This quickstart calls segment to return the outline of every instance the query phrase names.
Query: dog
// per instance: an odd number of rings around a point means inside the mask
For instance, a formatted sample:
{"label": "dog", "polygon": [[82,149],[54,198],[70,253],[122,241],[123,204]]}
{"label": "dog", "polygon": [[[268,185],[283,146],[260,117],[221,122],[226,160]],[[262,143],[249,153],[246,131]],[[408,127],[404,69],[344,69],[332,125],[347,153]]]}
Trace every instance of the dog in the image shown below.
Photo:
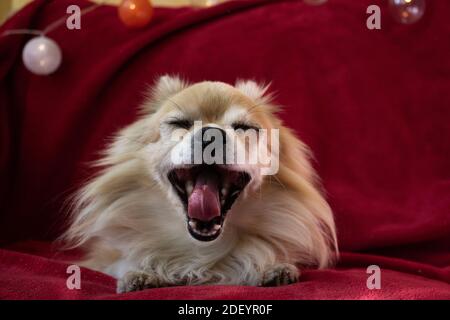
{"label": "dog", "polygon": [[[81,248],[87,253],[80,265],[112,275],[117,279],[117,292],[121,293],[166,286],[212,284],[265,286],[278,286],[298,282],[301,268],[322,268],[332,266],[339,254],[332,211],[323,196],[318,178],[310,162],[311,152],[276,115],[279,107],[272,103],[272,95],[268,93],[268,87],[251,80],[238,80],[234,86],[221,82],[207,81],[191,84],[176,76],[164,75],[157,80],[147,95],[136,121],[116,134],[96,164],[102,168],[76,195],[71,212],[70,225],[61,239],[71,248]],[[257,132],[263,130],[277,132],[267,140],[257,136],[256,142],[266,141],[265,147],[277,164],[268,168],[267,163],[227,161],[239,151],[245,155],[255,149],[245,137],[247,132]],[[195,147],[203,153],[213,142],[224,150],[210,152],[214,161],[192,162]]]}

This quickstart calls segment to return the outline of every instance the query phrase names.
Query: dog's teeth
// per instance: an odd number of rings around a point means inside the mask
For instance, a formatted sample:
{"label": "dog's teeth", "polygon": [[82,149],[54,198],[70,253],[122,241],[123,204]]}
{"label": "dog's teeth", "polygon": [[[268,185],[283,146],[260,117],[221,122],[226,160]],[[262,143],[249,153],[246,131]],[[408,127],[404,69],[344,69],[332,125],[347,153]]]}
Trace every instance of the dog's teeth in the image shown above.
{"label": "dog's teeth", "polygon": [[195,229],[197,225],[198,224],[194,221],[189,221],[189,225],[193,228]]}
{"label": "dog's teeth", "polygon": [[218,232],[221,228],[221,225],[219,224],[215,224],[212,228],[212,229],[203,228],[202,230],[198,230],[197,227],[197,223],[194,221],[189,221],[189,224],[194,232],[199,235],[202,236],[212,236],[218,233]]}
{"label": "dog's teeth", "polygon": [[191,194],[193,190],[193,182],[189,180],[189,181],[186,182],[186,185],[185,185],[188,196],[191,195]]}
{"label": "dog's teeth", "polygon": [[180,192],[184,194],[185,193],[185,189],[184,191],[178,184],[175,184],[176,189]]}
{"label": "dog's teeth", "polygon": [[228,194],[230,187],[230,183],[228,181],[224,181],[221,191],[221,193],[224,197],[225,196]]}
{"label": "dog's teeth", "polygon": [[231,195],[233,198],[236,194],[237,195],[241,192],[239,190],[235,190]]}
{"label": "dog's teeth", "polygon": [[221,194],[222,196],[226,196],[227,192],[227,188],[223,187],[221,190]]}

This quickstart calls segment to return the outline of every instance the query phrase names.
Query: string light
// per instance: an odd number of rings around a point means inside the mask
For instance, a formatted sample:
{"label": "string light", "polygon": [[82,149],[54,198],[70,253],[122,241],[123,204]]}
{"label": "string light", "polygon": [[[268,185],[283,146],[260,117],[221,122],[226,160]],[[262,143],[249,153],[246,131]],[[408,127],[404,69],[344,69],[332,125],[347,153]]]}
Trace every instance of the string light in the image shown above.
{"label": "string light", "polygon": [[62,61],[62,54],[61,50],[56,42],[49,38],[44,36],[39,36],[28,41],[23,50],[22,55],[22,59],[26,68],[31,72],[37,75],[48,75],[54,73],[59,67]]}
{"label": "string light", "polygon": [[[67,17],[62,17],[52,23],[43,30],[22,29],[14,30],[8,30],[3,33],[2,36],[7,36],[23,34],[35,35],[36,36],[27,42],[22,52],[22,59],[25,66],[31,73],[38,75],[49,75],[55,72],[60,67],[62,60],[62,52],[58,44],[47,36],[47,34],[53,31],[62,25],[65,24]],[[102,4],[94,4],[80,11],[80,16],[88,13],[99,7]]]}
{"label": "string light", "polygon": [[425,0],[389,0],[389,8],[391,13],[395,20],[401,23],[406,24],[410,24],[415,23],[421,19],[425,12],[426,3]]}
{"label": "string light", "polygon": [[[34,35],[35,37],[28,41],[24,47],[22,54],[23,63],[28,70],[37,75],[48,75],[57,71],[61,64],[63,59],[62,53],[58,44],[47,36],[49,33],[58,28],[66,22],[67,17],[65,16],[52,23],[43,30],[24,29],[10,30],[5,31],[1,36],[8,36],[22,34]],[[153,16],[153,9],[150,0],[123,0],[118,8],[118,15],[123,24],[131,28],[144,27],[150,22]],[[425,11],[425,0],[389,0],[389,6],[391,13],[396,20],[402,23],[407,24],[414,23],[421,19]],[[84,15],[103,5],[103,2],[92,5],[80,11],[80,16]],[[318,5],[327,2],[327,0],[304,0],[305,4]],[[216,2],[221,2],[224,0],[210,0]]]}
{"label": "string light", "polygon": [[127,27],[134,28],[140,28],[148,25],[152,18],[153,14],[153,8],[149,0],[122,0],[122,1],[118,8],[119,16],[121,20]]}
{"label": "string light", "polygon": [[[49,75],[57,71],[61,64],[63,59],[61,48],[56,42],[47,36],[47,35],[67,22],[67,15],[49,24],[44,30],[22,29],[12,30],[8,30],[1,34],[1,36],[7,36],[24,34],[35,35],[25,45],[22,52],[22,59],[25,66],[32,73],[38,75]],[[121,5],[118,8],[118,13],[121,20],[127,27],[143,27],[149,23],[153,14],[153,9],[149,0],[123,0]],[[87,7],[80,11],[80,17],[91,12],[104,4],[101,2]]]}

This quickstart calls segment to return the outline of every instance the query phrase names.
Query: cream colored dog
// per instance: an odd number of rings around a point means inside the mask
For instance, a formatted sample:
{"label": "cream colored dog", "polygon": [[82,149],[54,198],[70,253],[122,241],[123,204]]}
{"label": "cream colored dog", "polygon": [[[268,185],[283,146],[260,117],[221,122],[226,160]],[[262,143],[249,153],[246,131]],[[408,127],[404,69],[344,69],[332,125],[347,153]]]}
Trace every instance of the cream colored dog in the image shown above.
{"label": "cream colored dog", "polygon": [[[299,276],[298,267],[325,267],[332,264],[337,254],[335,228],[331,210],[318,189],[316,176],[309,162],[309,151],[274,114],[275,109],[266,93],[267,88],[250,81],[238,81],[235,86],[219,82],[186,83],[177,77],[163,76],[158,81],[143,106],[140,119],[119,132],[99,163],[104,169],[80,191],[76,199],[70,227],[63,238],[73,247],[83,247],[88,255],[81,265],[118,277],[118,293],[163,286],[209,284],[266,285],[281,285],[296,282]],[[264,176],[261,163],[228,163],[227,158],[240,150],[249,153],[252,147],[245,139],[245,132],[278,129],[278,142],[271,138],[267,140],[267,147],[279,162],[276,174]],[[212,152],[213,158],[225,160],[211,163],[188,163],[194,156],[188,152],[197,145],[203,151],[219,140],[217,135],[207,134],[208,130],[221,136],[225,153]],[[231,140],[240,148],[230,148]]]}

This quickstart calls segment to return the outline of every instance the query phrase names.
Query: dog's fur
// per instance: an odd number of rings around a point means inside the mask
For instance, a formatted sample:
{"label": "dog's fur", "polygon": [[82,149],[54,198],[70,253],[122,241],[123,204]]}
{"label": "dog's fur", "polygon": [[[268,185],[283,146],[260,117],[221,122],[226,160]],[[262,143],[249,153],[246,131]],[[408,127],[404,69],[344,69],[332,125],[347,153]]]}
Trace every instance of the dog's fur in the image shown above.
{"label": "dog's fur", "polygon": [[[214,284],[275,285],[291,283],[298,279],[298,267],[326,267],[332,264],[337,254],[335,228],[331,210],[318,188],[316,175],[309,161],[309,151],[275,115],[276,109],[266,92],[267,88],[250,81],[238,81],[235,86],[219,82],[203,82],[191,85],[176,77],[164,76],[158,80],[144,105],[139,119],[118,133],[98,164],[104,169],[80,191],[76,198],[71,225],[62,238],[72,247],[83,247],[87,252],[87,258],[80,264],[107,273],[119,279],[118,293],[153,287],[188,284]],[[177,143],[169,140],[170,129],[164,124],[165,118],[175,113],[188,114],[198,120],[221,127],[229,126],[232,121],[245,119],[267,129],[278,128],[280,132],[279,172],[274,176],[262,176],[255,170],[251,171],[252,179],[229,212],[221,235],[213,241],[203,242],[193,239],[186,229],[186,214],[166,176],[170,166],[168,155]]]}

